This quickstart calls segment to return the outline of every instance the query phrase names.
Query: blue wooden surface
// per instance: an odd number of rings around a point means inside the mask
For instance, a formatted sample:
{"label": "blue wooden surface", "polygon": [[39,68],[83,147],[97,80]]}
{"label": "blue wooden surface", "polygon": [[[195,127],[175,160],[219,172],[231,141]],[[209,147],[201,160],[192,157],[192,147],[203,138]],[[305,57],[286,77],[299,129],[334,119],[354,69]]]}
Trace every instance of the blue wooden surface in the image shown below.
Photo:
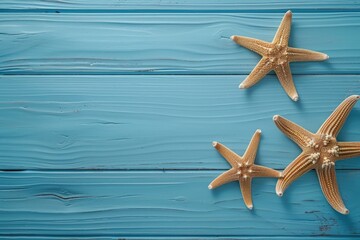
{"label": "blue wooden surface", "polygon": [[215,11],[213,12],[228,11],[239,12],[243,11],[247,12],[251,11],[262,12],[275,12],[286,11],[290,9],[297,11],[313,12],[314,11],[353,11],[359,10],[359,0],[346,0],[342,1],[336,0],[326,0],[319,2],[308,0],[291,1],[287,0],[259,0],[257,1],[247,0],[172,0],[165,1],[161,0],[134,0],[130,1],[108,0],[95,1],[81,0],[64,0],[60,1],[38,0],[2,0],[0,3],[0,9],[4,11],[21,10],[44,11],[65,11],[94,11],[98,12],[111,11],[155,11],[180,11]]}
{"label": "blue wooden surface", "polygon": [[[163,74],[248,74],[260,59],[258,55],[234,43],[229,37],[234,34],[243,35],[271,41],[284,13],[149,13],[145,14],[135,13],[2,13],[0,21],[1,29],[1,46],[0,73],[7,74]],[[330,59],[325,62],[291,63],[293,74],[360,74],[360,35],[355,33],[360,32],[360,12],[331,12],[329,13],[296,13],[293,18],[294,23],[290,42],[292,46],[320,51],[329,55]]]}
{"label": "blue wooden surface", "polygon": [[[149,0],[124,1],[110,0],[96,1],[74,0],[57,1],[37,0],[3,0],[0,4],[0,239],[116,239],[120,238],[139,239],[229,239],[310,239],[318,235],[328,239],[360,238],[360,158],[339,162],[337,168],[340,191],[351,213],[346,217],[333,211],[323,196],[314,173],[309,173],[294,183],[282,199],[275,196],[275,179],[255,179],[253,189],[254,211],[250,212],[244,206],[237,182],[212,191],[207,190],[208,183],[229,166],[211,146],[213,140],[220,141],[242,154],[255,128],[262,128],[263,134],[257,162],[281,170],[301,151],[279,131],[272,122],[272,115],[281,114],[314,132],[338,104],[347,96],[360,93],[360,24],[359,1],[307,1],[185,0],[171,1]],[[297,103],[290,101],[274,76],[268,76],[251,90],[241,91],[237,87],[260,58],[229,40],[229,36],[237,33],[270,41],[284,12],[289,9],[294,10],[291,45],[325,52],[331,56],[329,62],[293,63],[294,80],[301,98]],[[360,104],[354,108],[339,137],[342,141],[360,141]]]}
{"label": "blue wooden surface", "polygon": [[231,183],[211,192],[207,189],[208,183],[222,171],[178,171],[87,171],[43,172],[31,171],[4,173],[0,175],[1,188],[0,195],[0,224],[5,227],[0,230],[0,234],[8,234],[15,233],[27,235],[58,235],[65,236],[84,235],[93,236],[106,235],[122,237],[137,236],[255,236],[263,235],[286,236],[315,235],[338,235],[352,237],[357,237],[360,231],[360,210],[357,197],[360,193],[360,176],[357,170],[344,170],[338,172],[339,183],[344,200],[350,210],[350,216],[340,215],[327,204],[318,185],[315,173],[310,173],[290,187],[284,198],[280,198],[274,193],[275,179],[254,179],[253,190],[254,211],[248,211],[243,203],[238,183]]}
{"label": "blue wooden surface", "polygon": [[[284,169],[289,161],[297,156],[301,149],[281,133],[272,121],[272,115],[280,114],[315,132],[332,111],[346,96],[360,92],[360,76],[352,75],[325,76],[305,75],[293,76],[301,99],[297,103],[290,101],[275,76],[267,77],[260,84],[249,91],[238,90],[238,84],[247,75],[225,76],[123,76],[1,76],[0,100],[1,122],[0,135],[9,137],[0,139],[0,169],[7,169],[227,169],[228,165],[211,145],[212,140],[220,141],[242,154],[245,150],[254,131],[259,127],[263,130],[261,146],[258,156],[258,162],[278,169]],[[360,103],[354,109],[339,136],[341,141],[355,141],[360,139],[359,123]],[[348,169],[358,169],[359,159],[340,161],[337,168]],[[334,90],[338,91],[336,95],[328,94]]]}

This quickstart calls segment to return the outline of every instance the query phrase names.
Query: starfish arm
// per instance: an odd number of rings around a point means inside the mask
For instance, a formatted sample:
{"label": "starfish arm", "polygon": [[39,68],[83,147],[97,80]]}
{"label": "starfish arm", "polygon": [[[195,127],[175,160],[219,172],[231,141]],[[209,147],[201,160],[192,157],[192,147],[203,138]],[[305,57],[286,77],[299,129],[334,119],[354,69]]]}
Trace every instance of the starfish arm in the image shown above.
{"label": "starfish arm", "polygon": [[302,153],[292,162],[286,167],[282,174],[282,178],[279,179],[276,186],[276,192],[278,196],[282,196],[287,187],[295,180],[313,168],[314,168],[314,164],[310,156]]}
{"label": "starfish arm", "polygon": [[288,47],[287,51],[288,53],[289,62],[293,62],[312,61],[321,61],[325,60],[329,58],[329,56],[323,53],[309,50],[298,48],[294,48]]}
{"label": "starfish arm", "polygon": [[271,43],[256,39],[247,37],[239,36],[232,36],[231,39],[238,44],[242,46],[263,56],[266,55],[271,47]]}
{"label": "starfish arm", "polygon": [[217,142],[213,142],[213,145],[216,149],[227,161],[232,167],[238,167],[238,163],[241,163],[242,159],[241,157],[231,150],[222,144]]}
{"label": "starfish arm", "polygon": [[218,187],[222,185],[230,182],[235,181],[238,179],[238,174],[237,176],[236,171],[235,169],[231,169],[225,172],[220,175],[210,183],[208,187],[209,189],[213,189]]}
{"label": "starfish arm", "polygon": [[286,12],[274,37],[273,42],[281,45],[287,45],[289,40],[291,28],[292,17],[292,13],[290,10]]}
{"label": "starfish arm", "polygon": [[338,142],[339,150],[338,155],[339,155],[336,159],[336,160],[340,160],[349,158],[358,157],[360,156],[360,142]]}
{"label": "starfish arm", "polygon": [[289,62],[282,63],[284,64],[279,65],[274,69],[279,81],[287,94],[293,101],[297,101],[298,99],[298,94],[295,87],[292,76],[290,67]]}
{"label": "starfish arm", "polygon": [[319,134],[323,134],[333,136],[331,137],[336,137],[341,129],[347,118],[351,110],[355,104],[360,98],[360,96],[358,95],[352,95],[344,100],[333,112],[323,124],[319,129],[317,133]]}
{"label": "starfish arm", "polygon": [[287,136],[294,141],[297,145],[303,149],[306,148],[313,137],[313,134],[305,129],[294,123],[276,114],[273,118],[274,122],[279,129]]}
{"label": "starfish arm", "polygon": [[251,178],[249,177],[243,178],[245,177],[241,177],[239,180],[240,184],[240,187],[244,202],[247,208],[251,210],[253,209],[252,197],[251,192]]}
{"label": "starfish arm", "polygon": [[335,165],[331,164],[327,164],[327,165],[317,168],[317,173],[320,185],[324,195],[326,198],[329,204],[337,211],[343,214],[348,214],[349,210],[346,208],[340,195],[336,179],[335,169]]}
{"label": "starfish arm", "polygon": [[251,140],[243,156],[243,160],[244,158],[246,162],[244,163],[249,164],[253,164],[256,157],[257,152],[260,140],[261,132],[261,131],[259,128],[253,135]]}
{"label": "starfish arm", "polygon": [[247,77],[239,86],[239,88],[243,89],[244,88],[249,88],[254,85],[258,82],[270,72],[273,68],[272,63],[270,62],[268,58],[263,57],[258,63],[255,67]]}
{"label": "starfish arm", "polygon": [[281,173],[280,172],[270,168],[262,166],[257,165],[253,165],[251,168],[251,176],[254,177],[273,177],[277,178],[281,177]]}

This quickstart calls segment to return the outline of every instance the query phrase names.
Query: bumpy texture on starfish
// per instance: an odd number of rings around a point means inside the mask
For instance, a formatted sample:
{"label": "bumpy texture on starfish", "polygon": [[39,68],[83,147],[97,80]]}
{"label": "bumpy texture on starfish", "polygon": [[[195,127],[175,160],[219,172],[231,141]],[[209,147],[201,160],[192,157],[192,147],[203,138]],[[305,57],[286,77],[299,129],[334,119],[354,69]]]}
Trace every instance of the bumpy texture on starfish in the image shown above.
{"label": "bumpy texture on starfish", "polygon": [[257,83],[271,71],[274,70],[281,84],[288,95],[292,100],[297,101],[298,99],[298,95],[293,81],[289,62],[314,61],[320,61],[328,59],[328,55],[318,52],[297,48],[288,47],[288,43],[290,34],[292,15],[291,11],[288,11],[284,16],[272,42],[266,42],[261,40],[240,36],[232,36],[231,39],[240,45],[261,55],[262,58],[246,79],[239,85],[239,88],[249,88]]}
{"label": "bumpy texture on starfish", "polygon": [[336,138],[347,118],[352,108],[360,97],[357,95],[353,95],[344,100],[334,111],[315,134],[310,132],[290,121],[277,115],[273,118],[275,123],[280,130],[297,144],[303,151],[294,161],[289,164],[283,172],[283,178],[279,179],[276,186],[276,193],[281,197],[287,187],[295,180],[312,169],[316,170],[322,191],[331,206],[337,211],[343,214],[348,214],[349,212],[345,206],[339,192],[335,172],[335,162],[343,159],[360,156],[360,142],[338,142]]}
{"label": "bumpy texture on starfish", "polygon": [[209,187],[207,188],[212,189],[218,187],[226,183],[234,181],[239,181],[242,194],[245,204],[250,211],[253,207],[251,193],[251,182],[252,178],[257,177],[280,177],[280,172],[272,169],[254,164],[258,147],[260,140],[261,131],[257,130],[253,136],[247,149],[242,157],[238,155],[220,143],[216,142],[213,142],[213,145],[218,151],[228,162],[232,167],[231,169],[223,173],[210,183]]}

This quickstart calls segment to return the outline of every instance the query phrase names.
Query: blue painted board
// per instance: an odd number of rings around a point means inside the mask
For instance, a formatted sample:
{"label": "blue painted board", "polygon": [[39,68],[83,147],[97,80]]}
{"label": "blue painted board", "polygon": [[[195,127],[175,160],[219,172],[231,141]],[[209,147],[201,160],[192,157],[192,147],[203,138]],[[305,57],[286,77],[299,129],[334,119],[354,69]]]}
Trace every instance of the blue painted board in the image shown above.
{"label": "blue painted board", "polygon": [[[243,153],[255,129],[261,128],[263,132],[257,163],[282,170],[300,151],[297,146],[285,137],[272,122],[272,115],[280,114],[315,132],[335,107],[347,96],[360,93],[360,22],[359,1],[315,1],[184,0],[171,1],[145,0],[122,1],[114,0],[91,1],[79,0],[50,1],[44,0],[1,0],[0,8],[0,239],[272,239],[335,239],[360,238],[360,209],[358,205],[360,193],[360,158],[338,162],[337,175],[341,193],[351,213],[347,216],[340,215],[326,203],[313,172],[307,174],[292,185],[281,199],[274,194],[275,179],[255,179],[253,183],[254,212],[248,211],[243,204],[238,184],[231,183],[213,191],[207,189],[208,183],[229,166],[210,144],[214,140],[221,141],[239,153]],[[237,87],[259,60],[259,56],[233,43],[228,37],[237,34],[271,41],[284,12],[290,8],[294,11],[291,45],[325,52],[332,58],[326,62],[291,64],[301,101],[297,103],[290,101],[274,76],[268,76],[251,90],[240,91]],[[359,103],[354,109],[339,136],[342,141],[360,141]]]}
{"label": "blue painted board", "polygon": [[354,237],[360,236],[360,209],[358,205],[360,193],[360,170],[339,170],[337,175],[341,192],[345,202],[350,211],[350,215],[345,216],[335,212],[325,201],[314,173],[309,173],[296,182],[288,189],[283,198],[279,198],[275,193],[275,179],[253,179],[253,191],[254,211],[248,211],[243,203],[238,183],[230,183],[212,191],[208,190],[207,186],[212,179],[219,175],[222,171],[88,171],[42,172],[32,171],[0,173],[0,235],[13,234],[35,236],[115,236],[122,238],[140,236],[161,236],[165,237],[180,236],[231,236],[235,237],[268,236],[303,236],[336,235]]}
{"label": "blue painted board", "polygon": [[[219,141],[227,145],[240,154],[243,154],[254,131],[258,128],[264,130],[257,160],[259,163],[281,170],[300,153],[300,149],[277,129],[272,120],[273,115],[280,114],[310,130],[315,132],[341,101],[351,94],[360,94],[360,76],[338,75],[340,76],[299,75],[294,78],[301,100],[296,103],[289,99],[275,77],[269,76],[250,90],[241,90],[237,88],[238,83],[247,76],[235,76],[4,76],[0,77],[0,169],[204,169],[228,169],[228,164],[211,146],[212,141]],[[353,109],[338,138],[342,141],[360,141],[360,103]],[[337,169],[360,169],[360,158],[338,162]],[[336,88],[336,95],[331,94]]]}
{"label": "blue painted board", "polygon": [[53,10],[58,10],[93,11],[100,12],[106,10],[114,11],[118,10],[131,11],[131,10],[144,11],[148,10],[155,11],[184,11],[188,10],[197,11],[220,11],[224,10],[231,11],[285,11],[289,9],[297,11],[351,11],[358,10],[360,1],[357,0],[353,1],[346,0],[342,1],[336,0],[317,1],[307,0],[259,0],[255,1],[247,0],[178,0],[174,1],[150,0],[133,0],[129,1],[123,0],[104,0],[98,1],[76,0],[57,1],[39,0],[2,0],[0,3],[0,9],[6,10],[10,9],[15,10],[42,10],[46,11]]}
{"label": "blue painted board", "polygon": [[[229,37],[235,34],[258,38],[271,42],[284,13],[275,13],[189,14],[151,14],[137,13],[133,14],[113,13],[109,14],[89,13],[57,14],[33,13],[2,13],[0,20],[0,74],[148,74],[248,74],[260,59],[258,55],[234,43]],[[292,63],[293,74],[360,74],[360,33],[360,12],[332,12],[330,13],[298,13],[293,16],[292,33],[290,43],[295,47],[320,51],[329,54],[330,58],[327,62]]]}

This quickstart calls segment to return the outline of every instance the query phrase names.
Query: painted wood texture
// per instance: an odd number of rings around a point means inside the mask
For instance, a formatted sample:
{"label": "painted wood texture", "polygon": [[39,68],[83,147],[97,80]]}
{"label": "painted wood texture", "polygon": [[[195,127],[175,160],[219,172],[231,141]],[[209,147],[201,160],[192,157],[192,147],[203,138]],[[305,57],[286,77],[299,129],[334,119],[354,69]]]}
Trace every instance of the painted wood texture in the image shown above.
{"label": "painted wood texture", "polygon": [[[360,237],[360,158],[339,162],[337,168],[338,181],[343,198],[351,213],[347,217],[336,213],[326,202],[314,173],[309,173],[294,183],[281,199],[275,195],[275,179],[255,179],[253,183],[254,211],[248,211],[243,203],[238,183],[231,183],[213,191],[207,189],[208,183],[230,166],[210,145],[213,140],[221,141],[242,155],[255,129],[261,128],[263,132],[257,163],[282,170],[301,151],[277,129],[272,120],[273,114],[280,114],[314,132],[341,101],[350,94],[360,94],[360,22],[359,1],[327,1],[221,0],[135,0],[131,1],[115,0],[90,1],[80,0],[1,0],[0,7],[0,239],[275,239],[356,239]],[[284,12],[289,9],[294,11],[291,40],[291,46],[321,51],[331,56],[328,62],[292,63],[294,78],[300,97],[300,103],[290,101],[274,76],[268,76],[251,90],[241,91],[237,87],[259,60],[259,56],[233,43],[229,38],[233,33],[271,41]],[[339,136],[340,141],[360,141],[360,104],[356,104]]]}
{"label": "painted wood texture", "polygon": [[5,10],[17,9],[18,10],[78,10],[87,11],[122,10],[143,10],[181,11],[188,10],[207,11],[211,10],[217,12],[222,10],[235,11],[286,11],[290,9],[298,11],[327,11],[331,10],[340,11],[351,11],[358,10],[360,1],[348,1],[328,0],[319,2],[308,0],[292,1],[286,0],[260,0],[256,1],[246,0],[178,0],[170,0],[166,1],[158,0],[133,0],[129,1],[123,0],[106,0],[98,1],[76,0],[59,1],[39,0],[2,0],[0,3],[0,9]]}
{"label": "painted wood texture", "polygon": [[[6,76],[0,77],[0,153],[0,169],[180,169],[227,169],[229,164],[212,148],[211,142],[215,140],[224,143],[242,155],[254,131],[258,128],[264,130],[257,162],[282,170],[301,150],[279,131],[271,119],[273,115],[280,114],[315,132],[340,102],[349,95],[360,93],[360,76],[298,76],[294,77],[301,99],[298,103],[291,102],[274,76],[267,77],[253,89],[241,90],[236,87],[245,76]],[[340,141],[360,141],[360,130],[358,122],[360,115],[360,104],[354,108],[339,136]],[[360,169],[360,158],[338,162],[338,169]],[[336,89],[337,95],[330,94]]]}
{"label": "painted wood texture", "polygon": [[210,236],[218,235],[225,236],[259,236],[266,235],[289,236],[297,235],[306,236],[327,235],[358,236],[360,231],[360,210],[357,206],[360,186],[359,170],[338,171],[338,178],[344,200],[351,212],[347,217],[332,210],[323,197],[314,173],[309,173],[293,184],[281,199],[274,194],[275,179],[256,179],[253,183],[253,196],[255,211],[248,211],[244,206],[237,183],[231,183],[213,191],[207,189],[208,183],[221,172],[217,171],[178,171],[92,172],[36,172],[32,171],[0,173],[0,235],[16,233],[20,235],[35,236],[53,235],[70,236],[79,236],[115,235],[119,237],[136,236]]}
{"label": "painted wood texture", "polygon": [[[259,60],[259,55],[239,46],[228,38],[232,35],[237,34],[271,41],[281,20],[283,13],[182,14],[149,14],[141,13],[127,14],[115,13],[107,14],[85,13],[61,14],[21,13],[2,13],[0,21],[1,27],[0,44],[0,74],[7,74],[248,74]],[[360,13],[356,12],[336,13],[294,13],[291,46],[321,51],[329,55],[330,59],[326,62],[298,63],[292,64],[293,74],[358,74],[360,70],[359,46],[360,38]]]}

